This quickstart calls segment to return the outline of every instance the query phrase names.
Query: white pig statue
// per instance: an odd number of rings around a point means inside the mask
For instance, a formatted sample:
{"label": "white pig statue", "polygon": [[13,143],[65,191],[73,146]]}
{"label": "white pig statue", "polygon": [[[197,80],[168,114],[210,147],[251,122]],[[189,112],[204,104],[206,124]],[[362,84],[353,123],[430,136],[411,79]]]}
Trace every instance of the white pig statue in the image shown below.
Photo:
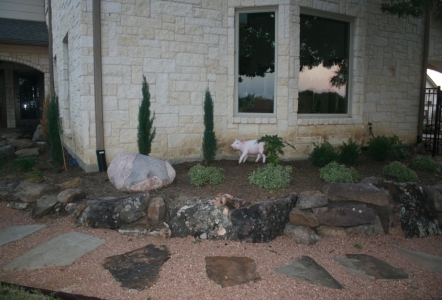
{"label": "white pig statue", "polygon": [[255,161],[257,163],[261,156],[262,158],[262,162],[265,163],[266,157],[264,154],[264,147],[265,143],[263,142],[257,143],[257,140],[250,140],[246,141],[243,139],[234,139],[236,140],[232,143],[231,147],[235,150],[241,151],[242,153],[239,159],[239,163],[244,162],[247,160],[248,155],[257,155],[257,159]]}

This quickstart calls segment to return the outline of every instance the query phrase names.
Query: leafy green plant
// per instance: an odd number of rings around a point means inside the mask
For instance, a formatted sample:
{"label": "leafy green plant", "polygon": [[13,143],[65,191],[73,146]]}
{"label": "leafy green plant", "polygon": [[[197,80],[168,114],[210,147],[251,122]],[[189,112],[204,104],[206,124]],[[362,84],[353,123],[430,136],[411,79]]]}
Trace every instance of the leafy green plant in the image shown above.
{"label": "leafy green plant", "polygon": [[363,245],[357,244],[352,245],[355,246],[353,247],[359,250],[360,250],[364,247],[361,246]]}
{"label": "leafy green plant", "polygon": [[138,147],[139,153],[145,155],[149,155],[151,151],[151,145],[154,138],[156,134],[156,128],[153,127],[153,122],[155,118],[155,112],[151,118],[150,105],[150,99],[149,86],[146,81],[146,77],[143,75],[142,92],[143,98],[139,109],[138,120]]}
{"label": "leafy green plant", "polygon": [[54,93],[51,97],[48,105],[46,113],[47,123],[47,139],[50,150],[52,161],[54,165],[58,167],[63,166],[64,162],[63,155],[63,148],[61,144],[60,132],[59,123],[59,107],[58,96]]}
{"label": "leafy green plant", "polygon": [[319,177],[329,183],[344,183],[346,182],[351,183],[356,182],[358,178],[358,174],[356,170],[352,168],[348,168],[344,165],[339,164],[336,162],[331,162],[324,167],[319,170],[320,172]]}
{"label": "leafy green plant", "polygon": [[324,141],[322,144],[316,143],[314,143],[314,148],[309,157],[309,158],[313,164],[314,165],[318,167],[323,167],[330,163],[330,162],[337,161],[338,159],[338,155],[337,151],[328,141]]}
{"label": "leafy green plant", "polygon": [[224,176],[222,173],[223,170],[221,168],[211,167],[204,166],[200,164],[198,164],[189,169],[188,175],[190,180],[190,183],[196,186],[201,186],[207,182],[211,183],[216,185],[222,183],[224,180]]}
{"label": "leafy green plant", "polygon": [[265,143],[264,150],[265,153],[267,157],[267,162],[272,163],[270,164],[278,165],[279,163],[279,159],[278,155],[284,155],[284,153],[282,149],[286,146],[288,146],[294,149],[296,149],[294,146],[287,142],[284,142],[281,138],[276,135],[266,135],[262,137],[257,141],[258,143],[263,142]]}
{"label": "leafy green plant", "polygon": [[359,158],[361,151],[361,146],[359,145],[354,141],[350,138],[347,143],[343,142],[343,144],[338,147],[339,151],[338,156],[338,161],[341,163],[346,164],[350,164],[354,165],[359,163]]}
{"label": "leafy green plant", "polygon": [[268,164],[267,166],[261,167],[254,171],[249,174],[249,183],[265,189],[272,190],[279,188],[284,188],[289,186],[291,179],[292,166],[286,166],[284,167],[280,165]]}
{"label": "leafy green plant", "polygon": [[412,160],[412,168],[417,170],[429,172],[435,172],[439,170],[440,168],[438,164],[429,156],[424,156],[420,155],[415,157]]}
{"label": "leafy green plant", "polygon": [[392,137],[389,137],[389,142],[390,140],[392,154],[396,156],[396,158],[403,159],[406,157],[407,153],[407,148],[395,133]]}
{"label": "leafy green plant", "polygon": [[216,155],[217,149],[217,142],[214,130],[213,109],[213,103],[211,95],[209,90],[207,89],[205,93],[204,108],[204,122],[205,128],[203,136],[203,141],[202,145],[203,155],[205,161],[205,165],[208,166],[210,162],[214,160]]}
{"label": "leafy green plant", "polygon": [[417,174],[402,163],[397,161],[391,163],[384,167],[383,172],[384,175],[390,176],[395,178],[400,182],[417,182],[418,178]]}
{"label": "leafy green plant", "polygon": [[36,159],[38,158],[31,157],[28,157],[24,158],[19,158],[12,161],[12,169],[16,171],[28,171],[32,169],[36,164],[38,160]]}

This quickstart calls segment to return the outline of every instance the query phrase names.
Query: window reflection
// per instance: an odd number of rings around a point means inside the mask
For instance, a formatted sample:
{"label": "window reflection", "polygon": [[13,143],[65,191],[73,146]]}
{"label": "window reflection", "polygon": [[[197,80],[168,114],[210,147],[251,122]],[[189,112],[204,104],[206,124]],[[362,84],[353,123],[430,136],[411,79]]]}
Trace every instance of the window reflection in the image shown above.
{"label": "window reflection", "polygon": [[300,64],[298,113],[315,113],[332,114],[347,113],[348,109],[348,72],[349,50],[349,38],[350,24],[347,22],[329,19],[320,17],[301,14],[300,23]]}
{"label": "window reflection", "polygon": [[275,78],[274,74],[275,68],[275,12],[257,12],[253,13],[239,13],[239,36],[238,87],[238,113],[273,113],[274,109]]}
{"label": "window reflection", "polygon": [[39,100],[40,96],[38,76],[20,76],[18,79],[19,88],[20,106],[20,117],[22,120],[31,119],[37,119],[40,117],[39,110]]}

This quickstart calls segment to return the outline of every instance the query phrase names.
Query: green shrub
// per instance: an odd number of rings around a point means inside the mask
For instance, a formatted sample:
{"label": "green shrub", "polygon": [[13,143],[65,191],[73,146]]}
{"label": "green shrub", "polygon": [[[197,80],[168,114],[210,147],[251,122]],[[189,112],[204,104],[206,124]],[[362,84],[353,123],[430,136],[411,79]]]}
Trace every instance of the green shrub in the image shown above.
{"label": "green shrub", "polygon": [[283,141],[281,138],[276,135],[266,135],[262,137],[257,141],[258,143],[263,142],[265,143],[264,151],[266,155],[267,161],[268,162],[272,164],[277,165],[279,164],[279,159],[278,154],[284,155],[284,153],[282,149],[286,146],[288,146],[294,149],[296,148],[292,145],[288,143]]}
{"label": "green shrub", "polygon": [[289,186],[291,179],[292,166],[286,166],[284,167],[280,165],[268,164],[267,166],[261,167],[254,171],[249,174],[249,183],[265,189],[272,190],[279,188],[284,188]]}
{"label": "green shrub", "polygon": [[32,169],[36,164],[38,160],[36,159],[38,158],[29,157],[25,157],[27,158],[19,158],[12,161],[12,169],[15,171],[28,171]]}
{"label": "green shrub", "polygon": [[224,177],[222,173],[223,170],[221,168],[211,167],[207,167],[200,164],[198,164],[189,169],[188,175],[190,180],[190,183],[196,186],[201,186],[207,182],[211,183],[212,184],[219,184],[223,182],[224,181]]}
{"label": "green shrub", "polygon": [[318,167],[323,167],[330,163],[330,162],[337,161],[338,159],[338,154],[335,148],[327,141],[326,141],[321,144],[314,143],[314,148],[312,152],[309,157],[309,158],[313,164],[314,165]]}
{"label": "green shrub", "polygon": [[429,156],[424,156],[420,155],[415,157],[412,160],[412,168],[417,170],[429,172],[435,172],[439,170],[439,165]]}
{"label": "green shrub", "polygon": [[368,149],[370,157],[378,161],[385,161],[393,155],[397,158],[402,159],[406,157],[407,153],[407,148],[395,133],[392,137],[378,136],[371,139],[368,143]]}
{"label": "green shrub", "polygon": [[384,175],[390,176],[396,178],[400,182],[417,182],[418,178],[417,174],[402,163],[397,161],[391,163],[384,167],[383,172]]}
{"label": "green shrub", "polygon": [[380,161],[385,161],[390,157],[392,149],[392,146],[390,142],[390,139],[384,136],[378,136],[374,138],[373,138],[368,142],[368,146],[369,156],[375,160]]}
{"label": "green shrub", "polygon": [[354,165],[359,163],[359,158],[361,150],[361,146],[359,145],[354,141],[350,138],[347,145],[347,143],[343,142],[343,144],[338,147],[339,151],[338,155],[338,160],[340,163],[347,164],[352,164]]}
{"label": "green shrub", "polygon": [[319,173],[320,178],[324,180],[329,183],[352,183],[358,181],[358,175],[357,171],[352,168],[348,168],[344,165],[339,164],[336,162],[331,162],[324,167],[320,169],[320,175]]}
{"label": "green shrub", "polygon": [[395,158],[403,159],[406,157],[407,153],[407,148],[399,138],[398,136],[394,134],[392,137],[389,137],[389,142],[390,140],[392,154],[393,154],[397,157]]}

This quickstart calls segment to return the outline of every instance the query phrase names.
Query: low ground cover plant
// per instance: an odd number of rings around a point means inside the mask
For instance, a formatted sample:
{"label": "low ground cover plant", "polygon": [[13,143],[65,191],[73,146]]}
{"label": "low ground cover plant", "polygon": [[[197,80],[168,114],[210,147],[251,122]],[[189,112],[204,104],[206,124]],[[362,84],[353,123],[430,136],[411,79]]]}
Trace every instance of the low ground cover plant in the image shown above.
{"label": "low ground cover plant", "polygon": [[359,176],[356,170],[351,167],[347,167],[343,165],[336,162],[331,162],[324,167],[320,169],[319,177],[328,183],[352,183],[357,181]]}
{"label": "low ground cover plant", "polygon": [[324,142],[320,144],[318,143],[314,143],[314,148],[309,157],[310,161],[316,166],[321,168],[325,166],[331,162],[339,160],[338,159],[338,155],[337,151],[328,141],[324,141]]}
{"label": "low ground cover plant", "polygon": [[289,186],[291,180],[292,166],[285,166],[270,164],[265,165],[267,166],[261,167],[254,171],[249,174],[249,183],[257,186],[264,189],[273,190],[279,188],[284,188]]}
{"label": "low ground cover plant", "polygon": [[383,172],[384,175],[390,176],[395,178],[400,182],[417,182],[418,180],[418,175],[412,170],[402,163],[397,161],[391,163],[384,167]]}
{"label": "low ground cover plant", "polygon": [[41,291],[37,290],[33,290],[29,291],[25,290],[23,287],[11,285],[0,284],[0,299],[5,300],[60,300],[62,299],[51,296],[48,296],[44,295]]}
{"label": "low ground cover plant", "polygon": [[435,172],[439,170],[440,169],[438,164],[429,156],[426,156],[421,155],[414,157],[412,160],[412,168],[418,170],[428,172]]}
{"label": "low ground cover plant", "polygon": [[38,162],[37,158],[31,157],[27,157],[23,158],[20,158],[16,159],[11,162],[11,166],[14,171],[28,171],[32,169],[37,163]]}
{"label": "low ground cover plant", "polygon": [[188,175],[190,183],[198,187],[203,185],[208,182],[216,185],[222,183],[224,180],[224,176],[222,173],[223,170],[220,168],[206,166],[200,165],[202,164],[198,164],[189,169]]}

